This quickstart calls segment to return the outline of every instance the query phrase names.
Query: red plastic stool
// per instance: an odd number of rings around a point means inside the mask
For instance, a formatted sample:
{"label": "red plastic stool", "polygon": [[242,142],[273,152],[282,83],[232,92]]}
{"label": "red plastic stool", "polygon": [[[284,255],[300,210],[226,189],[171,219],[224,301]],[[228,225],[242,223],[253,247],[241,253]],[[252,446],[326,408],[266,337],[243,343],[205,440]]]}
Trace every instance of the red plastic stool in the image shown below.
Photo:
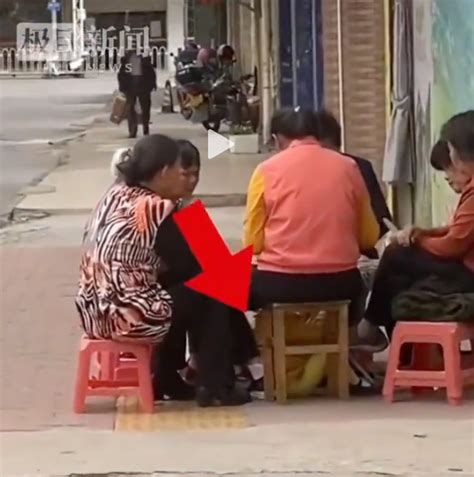
{"label": "red plastic stool", "polygon": [[[76,380],[74,402],[74,412],[81,413],[85,411],[85,401],[88,396],[138,396],[143,412],[153,413],[154,407],[154,402],[150,368],[151,348],[149,344],[143,343],[127,343],[108,340],[95,340],[84,337],[81,339]],[[136,359],[125,358],[129,362],[125,366],[125,361],[120,355],[124,353],[134,355]],[[92,357],[95,357],[98,373],[91,372]]]}
{"label": "red plastic stool", "polygon": [[[393,403],[395,388],[400,387],[410,387],[417,393],[415,388],[440,388],[445,387],[447,391],[448,402],[453,405],[462,405],[463,390],[464,386],[474,383],[474,363],[470,363],[469,367],[462,367],[461,342],[467,340],[471,342],[470,358],[474,357],[474,325],[451,323],[409,322],[399,322],[396,326],[392,338],[388,364],[383,391],[384,399]],[[413,353],[413,361],[408,369],[400,369],[400,352],[403,344],[412,344],[414,348]],[[444,370],[438,370],[433,362],[433,349],[436,345],[441,346],[443,352]]]}

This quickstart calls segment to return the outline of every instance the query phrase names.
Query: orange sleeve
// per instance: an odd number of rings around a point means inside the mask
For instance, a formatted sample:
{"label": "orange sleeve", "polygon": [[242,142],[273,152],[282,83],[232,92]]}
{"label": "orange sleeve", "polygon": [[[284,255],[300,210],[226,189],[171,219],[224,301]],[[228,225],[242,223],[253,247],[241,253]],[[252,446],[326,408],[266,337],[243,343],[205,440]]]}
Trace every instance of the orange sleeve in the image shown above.
{"label": "orange sleeve", "polygon": [[416,241],[420,246],[429,252],[440,257],[457,259],[463,257],[474,245],[474,192],[462,202],[461,202],[456,212],[452,222],[443,235],[439,236],[422,236]]}
{"label": "orange sleeve", "polygon": [[255,255],[260,254],[263,249],[264,241],[264,231],[267,218],[264,199],[264,180],[263,175],[258,166],[253,175],[248,186],[246,209],[244,223],[244,246],[253,246],[253,251]]}

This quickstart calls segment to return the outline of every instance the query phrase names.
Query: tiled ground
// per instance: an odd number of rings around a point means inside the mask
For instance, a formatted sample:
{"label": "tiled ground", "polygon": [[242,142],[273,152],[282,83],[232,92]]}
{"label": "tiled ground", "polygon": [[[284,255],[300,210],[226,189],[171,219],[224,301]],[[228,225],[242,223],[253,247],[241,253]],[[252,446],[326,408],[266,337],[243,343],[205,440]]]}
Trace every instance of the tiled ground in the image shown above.
{"label": "tiled ground", "polygon": [[49,428],[90,426],[111,429],[114,421],[114,402],[101,402],[91,408],[93,413],[77,417],[71,411],[76,352],[80,333],[74,302],[78,272],[79,249],[75,247],[0,247],[0,306],[1,310],[0,363],[0,429],[4,431],[29,430],[40,430]]}

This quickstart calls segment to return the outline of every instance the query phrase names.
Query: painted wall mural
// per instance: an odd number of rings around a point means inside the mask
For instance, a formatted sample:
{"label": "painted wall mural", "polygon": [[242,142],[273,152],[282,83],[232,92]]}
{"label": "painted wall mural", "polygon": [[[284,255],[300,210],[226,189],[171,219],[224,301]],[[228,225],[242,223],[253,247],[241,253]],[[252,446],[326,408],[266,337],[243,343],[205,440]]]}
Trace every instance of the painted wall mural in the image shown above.
{"label": "painted wall mural", "polygon": [[432,223],[432,170],[427,164],[431,148],[431,102],[433,79],[433,60],[431,35],[432,31],[432,0],[413,0],[413,53],[414,109],[416,162],[415,163],[414,215],[416,223],[424,227],[430,227]]}
{"label": "painted wall mural", "polygon": [[[442,124],[454,114],[474,108],[474,0],[432,0],[432,32],[433,80],[431,104],[431,129],[433,142],[437,139]],[[456,203],[457,199],[445,182],[441,174],[434,174],[432,188],[433,219],[436,224],[444,222],[449,218]]]}

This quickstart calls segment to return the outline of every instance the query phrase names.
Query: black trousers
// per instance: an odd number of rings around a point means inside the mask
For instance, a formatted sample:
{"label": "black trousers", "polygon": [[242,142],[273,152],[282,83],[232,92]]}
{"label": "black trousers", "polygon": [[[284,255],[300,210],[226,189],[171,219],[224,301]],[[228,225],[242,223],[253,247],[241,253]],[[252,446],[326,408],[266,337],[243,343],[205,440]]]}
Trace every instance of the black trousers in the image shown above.
{"label": "black trousers", "polygon": [[155,354],[152,366],[156,374],[171,372],[185,368],[186,336],[189,336],[191,350],[197,354],[199,370],[199,382],[203,385],[213,387],[229,384],[229,380],[233,377],[233,364],[244,364],[258,355],[258,348],[251,328],[246,319],[245,314],[187,288],[184,283],[202,271],[171,215],[160,226],[155,245],[157,252],[168,268],[167,272],[160,275],[160,282],[169,292],[174,302],[171,327],[169,332]]}
{"label": "black trousers", "polygon": [[349,312],[350,324],[354,323],[359,319],[364,293],[364,286],[362,278],[358,269],[328,274],[292,274],[253,270],[250,297],[250,308],[256,310],[272,303],[296,303],[347,300],[351,301]]}
{"label": "black trousers", "polygon": [[139,102],[141,110],[141,115],[143,127],[143,131],[146,135],[149,131],[149,127],[151,106],[151,92],[141,92],[132,91],[127,94],[128,122],[128,127],[130,136],[136,136],[138,129],[138,119],[135,107],[137,100]]}
{"label": "black trousers", "polygon": [[366,312],[366,319],[372,324],[385,327],[390,337],[396,324],[391,313],[392,300],[400,293],[406,291],[418,281],[433,275],[446,279],[453,284],[453,290],[462,293],[474,290],[474,274],[459,261],[443,259],[415,246],[405,247],[397,245],[390,245],[384,252],[375,275],[372,292]]}

